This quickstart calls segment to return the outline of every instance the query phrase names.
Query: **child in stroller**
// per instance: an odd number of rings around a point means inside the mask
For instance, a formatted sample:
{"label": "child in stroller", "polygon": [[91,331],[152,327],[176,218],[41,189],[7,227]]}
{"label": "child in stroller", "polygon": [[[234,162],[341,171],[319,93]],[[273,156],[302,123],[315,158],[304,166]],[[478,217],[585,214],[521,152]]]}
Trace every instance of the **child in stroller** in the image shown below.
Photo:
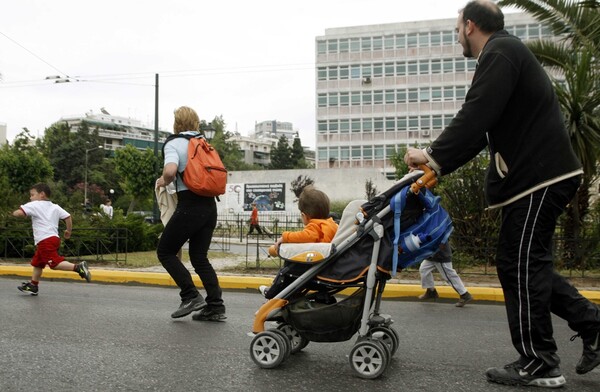
{"label": "child in stroller", "polygon": [[[298,232],[283,232],[281,237],[277,241],[269,250],[269,254],[277,256],[279,247],[283,243],[327,243],[331,241],[336,233],[338,226],[329,215],[330,213],[330,202],[327,195],[309,184],[301,193],[298,202],[298,207],[301,213],[302,221],[305,226],[303,230]],[[307,264],[285,261],[284,267],[278,273],[271,286],[260,286],[259,291],[268,299],[272,298],[290,284],[295,279],[292,277],[302,275],[312,264]]]}
{"label": "child in stroller", "polygon": [[[348,340],[358,332],[358,338],[349,355],[351,367],[358,376],[364,378],[376,378],[382,374],[398,347],[398,335],[391,326],[393,322],[390,316],[380,312],[381,301],[387,280],[401,269],[421,261],[435,252],[441,243],[446,243],[453,227],[448,215],[439,205],[439,198],[422,188],[435,181],[433,172],[423,166],[422,170],[409,173],[390,189],[368,202],[359,200],[351,202],[344,210],[337,233],[331,243],[303,244],[282,244],[278,253],[284,260],[314,263],[311,267],[256,312],[253,327],[254,338],[251,343],[250,351],[253,361],[262,368],[276,367],[292,353],[302,350],[310,341],[323,342],[338,342]],[[339,295],[339,300],[326,304],[316,300],[318,294],[324,292],[331,296]],[[265,329],[265,321],[278,322],[276,328]]]}

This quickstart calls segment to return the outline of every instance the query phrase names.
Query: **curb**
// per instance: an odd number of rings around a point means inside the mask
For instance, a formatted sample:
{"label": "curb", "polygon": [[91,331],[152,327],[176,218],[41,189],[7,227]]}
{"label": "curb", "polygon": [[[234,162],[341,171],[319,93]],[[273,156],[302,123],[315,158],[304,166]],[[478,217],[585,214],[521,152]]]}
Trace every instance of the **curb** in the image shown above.
{"label": "curb", "polygon": [[[177,286],[168,273],[154,272],[143,272],[112,270],[92,269],[92,283],[132,284],[143,284],[163,286]],[[256,290],[258,286],[271,284],[273,278],[267,277],[218,275],[220,285],[224,289],[247,290]],[[383,294],[383,298],[411,298],[416,299],[423,291],[420,285],[388,283]],[[481,287],[472,286],[467,288],[476,301],[504,302],[504,296],[501,288]],[[31,277],[31,266],[0,266],[0,276],[18,276]],[[74,272],[51,270],[44,270],[44,279],[54,279],[79,281],[81,280]],[[445,286],[436,287],[440,298],[457,300],[457,294],[451,287]],[[584,290],[579,293],[596,304],[600,304],[600,291]],[[199,287],[203,286],[198,276],[192,274],[194,283]]]}

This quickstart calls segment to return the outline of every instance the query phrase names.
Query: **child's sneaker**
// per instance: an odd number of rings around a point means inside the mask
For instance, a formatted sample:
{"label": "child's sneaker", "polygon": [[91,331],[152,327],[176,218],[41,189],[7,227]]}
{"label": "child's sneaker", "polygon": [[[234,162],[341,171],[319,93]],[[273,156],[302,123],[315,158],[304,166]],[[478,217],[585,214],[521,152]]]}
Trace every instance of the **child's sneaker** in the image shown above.
{"label": "child's sneaker", "polygon": [[454,305],[457,307],[464,307],[468,302],[472,301],[473,297],[468,291],[461,295],[459,301]]}
{"label": "child's sneaker", "polygon": [[202,321],[222,321],[226,319],[225,310],[224,306],[217,307],[213,307],[207,306],[199,312],[191,316],[193,320]]}
{"label": "child's sneaker", "polygon": [[77,265],[76,271],[79,275],[80,277],[84,279],[89,283],[91,280],[91,274],[87,265],[87,261],[83,261]]}
{"label": "child's sneaker", "polygon": [[37,296],[39,291],[39,290],[38,286],[34,285],[30,282],[23,282],[21,286],[18,286],[18,290],[25,293],[29,293],[30,295]]}

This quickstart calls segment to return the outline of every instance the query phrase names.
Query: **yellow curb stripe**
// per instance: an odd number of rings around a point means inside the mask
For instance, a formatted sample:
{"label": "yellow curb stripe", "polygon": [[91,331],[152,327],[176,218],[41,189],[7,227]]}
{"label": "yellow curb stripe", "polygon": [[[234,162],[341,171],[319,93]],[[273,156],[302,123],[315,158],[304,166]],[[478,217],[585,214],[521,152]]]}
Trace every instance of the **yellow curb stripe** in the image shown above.
{"label": "yellow curb stripe", "polygon": [[[176,286],[173,280],[167,273],[151,272],[142,272],[111,270],[92,269],[92,282],[101,283],[119,283],[123,284],[132,283],[166,286]],[[220,275],[218,280],[223,289],[237,289],[241,290],[256,289],[261,285],[270,285],[272,281],[271,277],[239,276]],[[387,284],[383,294],[383,298],[417,298],[423,291],[420,285],[408,284]],[[504,297],[501,288],[472,286],[467,288],[472,295],[475,301],[481,301],[504,302]],[[0,275],[11,276],[20,276],[31,277],[31,267],[9,266],[0,266]],[[82,280],[77,273],[68,271],[61,271],[46,269],[42,278],[55,279]],[[445,286],[437,287],[440,298],[459,299],[456,293],[451,287]],[[600,291],[590,290],[584,290],[579,293],[596,304],[600,304]],[[194,274],[193,279],[197,287],[202,287],[200,279]]]}

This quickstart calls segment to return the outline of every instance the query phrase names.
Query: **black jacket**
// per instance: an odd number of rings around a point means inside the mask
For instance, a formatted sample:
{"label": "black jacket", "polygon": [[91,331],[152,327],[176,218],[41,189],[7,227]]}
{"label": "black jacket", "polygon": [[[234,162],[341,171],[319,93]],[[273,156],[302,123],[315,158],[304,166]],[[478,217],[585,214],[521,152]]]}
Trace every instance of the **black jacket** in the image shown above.
{"label": "black jacket", "polygon": [[503,30],[495,33],[489,38],[480,56],[473,80],[462,107],[450,124],[427,150],[428,155],[441,167],[442,174],[449,174],[466,163],[488,145],[490,154],[490,163],[486,180],[486,197],[491,207],[502,206],[545,186],[582,173],[581,165],[573,151],[559,104],[550,79],[531,51],[517,38]]}

